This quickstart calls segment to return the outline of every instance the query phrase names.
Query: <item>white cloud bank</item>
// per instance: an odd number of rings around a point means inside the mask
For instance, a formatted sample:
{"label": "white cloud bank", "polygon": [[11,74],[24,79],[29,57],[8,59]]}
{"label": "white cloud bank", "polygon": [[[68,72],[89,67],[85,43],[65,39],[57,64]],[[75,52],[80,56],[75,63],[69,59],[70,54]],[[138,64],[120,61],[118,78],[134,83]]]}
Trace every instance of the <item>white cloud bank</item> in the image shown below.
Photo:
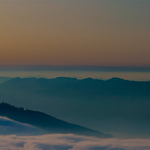
{"label": "white cloud bank", "polygon": [[108,139],[100,139],[93,137],[82,136],[71,134],[46,134],[48,135],[32,136],[25,136],[9,135],[5,136],[3,135],[0,136],[0,150],[150,150],[150,139],[118,139],[114,138]]}

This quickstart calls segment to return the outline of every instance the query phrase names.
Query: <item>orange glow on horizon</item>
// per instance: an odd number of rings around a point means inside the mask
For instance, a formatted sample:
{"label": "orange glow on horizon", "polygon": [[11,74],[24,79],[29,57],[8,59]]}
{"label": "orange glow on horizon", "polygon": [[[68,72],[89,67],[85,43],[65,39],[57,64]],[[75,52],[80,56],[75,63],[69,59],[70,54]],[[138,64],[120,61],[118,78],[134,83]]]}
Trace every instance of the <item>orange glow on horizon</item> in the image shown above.
{"label": "orange glow on horizon", "polygon": [[142,3],[142,5],[137,5],[137,3],[132,3],[132,9],[129,8],[130,2],[108,2],[110,3],[102,2],[50,2],[46,1],[42,2],[37,2],[33,1],[29,2],[19,2],[15,1],[11,2],[4,2],[0,1],[0,10],[1,26],[0,30],[1,34],[0,41],[0,65],[41,65],[84,66],[144,66],[150,67],[150,41],[149,43],[150,35],[150,28],[149,24],[150,20],[149,15],[150,6],[149,2]]}

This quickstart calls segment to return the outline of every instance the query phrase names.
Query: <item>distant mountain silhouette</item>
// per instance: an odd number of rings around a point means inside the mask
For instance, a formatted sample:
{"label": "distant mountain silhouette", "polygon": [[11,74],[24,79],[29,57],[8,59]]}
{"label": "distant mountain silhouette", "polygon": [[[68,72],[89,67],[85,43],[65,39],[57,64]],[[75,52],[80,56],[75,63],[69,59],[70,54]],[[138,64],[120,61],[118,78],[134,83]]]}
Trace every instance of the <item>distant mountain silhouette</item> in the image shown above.
{"label": "distant mountain silhouette", "polygon": [[88,93],[86,92],[90,92],[91,96],[108,95],[112,94],[113,95],[119,94],[127,95],[127,94],[139,96],[147,95],[150,96],[150,91],[149,93],[150,85],[150,81],[145,82],[139,81],[130,81],[118,78],[113,78],[105,81],[96,79],[88,78],[81,80],[75,79],[77,78],[72,78],[60,77],[52,79],[38,78],[40,79],[32,78],[26,78],[22,79],[18,77],[19,78],[14,78],[1,84],[0,85],[0,90],[5,88],[12,89],[16,88],[21,88],[31,90],[40,94],[42,94],[42,92],[49,94],[49,95],[54,94],[62,96],[68,96],[68,94],[75,95],[83,95]]}
{"label": "distant mountain silhouette", "polygon": [[3,102],[1,103],[0,104],[0,116],[4,116],[19,122],[21,123],[25,123],[39,128],[43,129],[47,131],[47,133],[72,133],[81,135],[98,136],[96,137],[109,138],[113,136],[109,134],[105,134],[101,132],[100,132],[90,129],[77,125],[65,122],[56,118],[41,112],[37,111],[29,110],[22,108],[23,107],[18,108],[12,105]]}
{"label": "distant mountain silhouette", "polygon": [[85,79],[68,78],[64,77],[60,77],[52,79],[38,78],[40,79],[32,78],[14,78],[8,81],[4,82],[0,84],[0,100],[14,105],[19,107],[21,106],[33,110],[38,110],[56,117],[71,123],[78,124],[90,128],[104,132],[112,133],[114,135],[115,131],[117,134],[124,133],[124,134],[137,135],[136,137],[144,136],[142,137],[150,137],[150,81],[130,81],[114,77],[114,78],[107,80],[102,80],[89,78]]}
{"label": "distant mountain silhouette", "polygon": [[9,80],[13,78],[10,77],[4,77],[0,76],[0,84]]}

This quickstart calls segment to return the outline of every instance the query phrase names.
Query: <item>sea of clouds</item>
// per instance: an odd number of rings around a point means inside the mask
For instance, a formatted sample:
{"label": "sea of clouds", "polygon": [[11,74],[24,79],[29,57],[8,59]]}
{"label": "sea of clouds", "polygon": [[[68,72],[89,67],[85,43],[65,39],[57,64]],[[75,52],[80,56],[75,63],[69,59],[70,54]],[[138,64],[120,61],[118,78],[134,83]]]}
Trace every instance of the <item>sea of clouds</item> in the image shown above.
{"label": "sea of clouds", "polygon": [[40,132],[40,129],[33,127],[29,125],[20,123],[5,117],[0,117],[0,150],[150,150],[150,139],[122,139],[114,138],[106,139],[102,139],[94,137],[77,135],[73,134],[43,134],[43,132]]}
{"label": "sea of clouds", "polygon": [[45,134],[47,135],[31,136],[27,136],[7,135],[0,135],[0,149],[3,150],[150,150],[150,139],[119,139],[115,138],[105,139],[101,139],[93,137],[83,136],[71,134]]}

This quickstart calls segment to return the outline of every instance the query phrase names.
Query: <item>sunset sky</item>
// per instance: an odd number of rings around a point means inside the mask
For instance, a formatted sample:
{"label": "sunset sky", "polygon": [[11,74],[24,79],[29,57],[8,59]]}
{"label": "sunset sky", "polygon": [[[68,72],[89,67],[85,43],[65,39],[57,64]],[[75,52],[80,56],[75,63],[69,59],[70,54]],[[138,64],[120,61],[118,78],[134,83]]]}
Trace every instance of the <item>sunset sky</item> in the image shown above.
{"label": "sunset sky", "polygon": [[150,67],[150,0],[140,0],[97,0],[1,0],[0,3],[0,65],[54,65],[77,66],[83,65],[88,66],[123,66]]}

